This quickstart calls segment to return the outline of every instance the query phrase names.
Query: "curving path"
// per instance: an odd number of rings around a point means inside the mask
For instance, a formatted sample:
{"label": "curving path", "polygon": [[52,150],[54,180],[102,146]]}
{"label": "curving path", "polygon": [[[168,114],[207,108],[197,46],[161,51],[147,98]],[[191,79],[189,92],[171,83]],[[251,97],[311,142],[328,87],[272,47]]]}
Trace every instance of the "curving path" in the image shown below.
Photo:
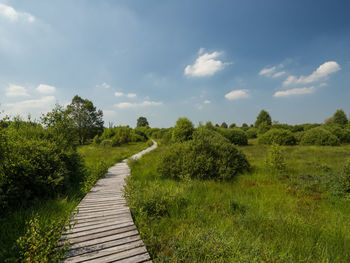
{"label": "curving path", "polygon": [[[84,198],[77,207],[77,213],[70,221],[75,224],[70,231],[64,234],[63,238],[67,238],[70,242],[69,252],[64,262],[116,262],[120,263],[125,262],[152,262],[148,253],[140,237],[137,229],[132,219],[130,211],[122,194],[122,190],[125,183],[124,180],[126,176],[130,175],[130,169],[125,160],[111,167],[105,176],[99,180],[96,184]],[[157,147],[157,143],[153,141],[154,145],[132,156],[131,159],[137,159]]]}

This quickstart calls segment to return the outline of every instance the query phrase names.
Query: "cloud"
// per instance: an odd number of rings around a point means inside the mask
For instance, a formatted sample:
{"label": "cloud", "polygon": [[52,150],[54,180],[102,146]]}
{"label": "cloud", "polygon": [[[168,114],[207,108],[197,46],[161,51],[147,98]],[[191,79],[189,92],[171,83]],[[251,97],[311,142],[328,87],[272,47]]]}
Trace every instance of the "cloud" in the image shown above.
{"label": "cloud", "polygon": [[134,103],[124,102],[116,104],[114,105],[117,107],[121,109],[132,108],[142,107],[151,106],[159,106],[163,104],[162,102],[148,101],[144,101],[140,103]]}
{"label": "cloud", "polygon": [[2,17],[12,22],[17,22],[15,21],[21,20],[27,22],[32,23],[36,20],[34,16],[28,13],[24,12],[19,12],[17,11],[12,7],[2,3],[0,3],[0,17]]}
{"label": "cloud", "polygon": [[281,72],[277,72],[272,75],[272,78],[277,78],[285,74],[287,72],[283,71],[279,71]]}
{"label": "cloud", "polygon": [[265,68],[260,71],[259,74],[260,75],[271,75],[274,71],[275,73],[276,67],[274,66],[270,68]]}
{"label": "cloud", "polygon": [[40,84],[36,89],[39,93],[46,94],[50,94],[55,92],[56,91],[56,87],[48,85],[42,84]]}
{"label": "cloud", "polygon": [[126,96],[129,98],[135,98],[136,96],[136,94],[134,93],[128,93]]}
{"label": "cloud", "polygon": [[122,92],[116,92],[114,94],[116,97],[120,97],[124,95]]}
{"label": "cloud", "polygon": [[283,91],[279,91],[275,92],[274,97],[287,97],[296,95],[311,94],[315,92],[316,90],[317,89],[313,86],[309,87],[299,88],[295,88]]}
{"label": "cloud", "polygon": [[28,93],[26,88],[22,86],[12,84],[11,83],[7,89],[6,88],[6,93],[5,93],[7,97],[26,97],[31,96]]}
{"label": "cloud", "polygon": [[243,89],[241,90],[234,90],[230,92],[225,95],[225,98],[229,100],[235,100],[244,98],[248,98],[250,97],[249,92],[248,90]]}
{"label": "cloud", "polygon": [[210,100],[206,100],[202,103],[206,104],[210,104],[212,102]]}
{"label": "cloud", "polygon": [[105,82],[99,85],[96,85],[97,88],[101,88],[108,89],[110,88],[110,85]]}
{"label": "cloud", "polygon": [[55,103],[56,99],[54,96],[46,96],[44,97],[39,99],[35,99],[20,101],[18,102],[5,104],[5,106],[9,108],[8,112],[12,113],[13,114],[28,113],[32,110],[47,110]]}
{"label": "cloud", "polygon": [[341,69],[338,63],[334,61],[328,61],[319,66],[311,75],[305,76],[295,77],[297,76],[290,76],[283,82],[283,86],[288,86],[294,84],[308,84],[326,79],[329,75],[338,71]]}
{"label": "cloud", "polygon": [[275,66],[269,68],[265,68],[260,71],[259,74],[260,76],[264,76],[268,77],[277,78],[285,74],[287,72],[283,71],[277,71],[277,69],[278,67],[280,68],[284,66],[282,65],[280,65],[277,67]]}
{"label": "cloud", "polygon": [[215,73],[225,68],[225,66],[231,64],[229,63],[225,63],[217,59],[222,53],[216,51],[212,53],[207,53],[203,54],[200,52],[204,52],[202,48],[199,51],[199,57],[198,57],[193,65],[187,65],[184,71],[184,74],[188,76],[197,77],[213,76]]}

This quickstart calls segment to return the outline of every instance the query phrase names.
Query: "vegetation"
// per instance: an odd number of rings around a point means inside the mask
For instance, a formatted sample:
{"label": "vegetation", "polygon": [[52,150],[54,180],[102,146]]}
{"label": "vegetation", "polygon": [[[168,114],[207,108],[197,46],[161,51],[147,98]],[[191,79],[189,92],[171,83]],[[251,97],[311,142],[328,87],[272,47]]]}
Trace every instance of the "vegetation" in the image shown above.
{"label": "vegetation", "polygon": [[263,124],[268,125],[266,126],[271,126],[272,122],[271,117],[267,111],[263,110],[261,110],[261,111],[257,117],[256,121],[255,122],[255,127],[257,127],[257,128]]}
{"label": "vegetation", "polygon": [[137,120],[137,127],[144,127],[149,126],[149,124],[146,117],[139,117]]}
{"label": "vegetation", "polygon": [[[0,262],[58,262],[65,252],[66,244],[58,248],[57,244],[62,232],[70,217],[71,213],[84,195],[88,192],[98,179],[106,173],[109,166],[130,156],[150,146],[144,134],[140,135],[139,131],[127,130],[137,142],[130,143],[131,140],[126,140],[118,147],[106,147],[97,144],[77,147],[77,145],[92,136],[90,129],[85,139],[81,139],[81,133],[77,127],[72,111],[65,109],[59,104],[52,111],[42,116],[41,121],[23,120],[18,117],[11,119],[6,118],[0,121],[0,226]],[[123,138],[124,132],[118,132],[119,138]]]}
{"label": "vegetation", "polygon": [[319,145],[328,146],[326,145],[332,146],[336,146],[340,144],[340,142],[338,138],[330,132],[320,127],[316,127],[309,130],[305,132],[301,139],[301,144],[304,145]]}
{"label": "vegetation", "polygon": [[162,162],[162,157],[168,150],[164,145],[137,161],[131,162],[132,174],[128,181],[125,193],[134,218],[144,241],[155,262],[350,262],[350,245],[348,241],[350,236],[350,205],[348,201],[349,171],[350,146],[335,147],[323,146],[273,146],[269,148],[252,141],[253,145],[240,147],[247,157],[253,168],[251,172],[237,175],[234,180],[225,181],[192,179],[188,180],[174,180],[168,177],[164,177],[158,169]]}
{"label": "vegetation", "polygon": [[192,135],[194,131],[194,127],[192,122],[189,119],[185,118],[179,118],[176,123],[175,127],[173,128],[172,135],[172,140],[175,142],[183,142],[192,139]]}
{"label": "vegetation", "polygon": [[268,131],[260,136],[259,137],[259,143],[261,144],[265,144],[272,145],[270,144],[287,145],[295,145],[296,143],[296,139],[291,131],[283,129],[279,129],[273,128]]}
{"label": "vegetation", "polygon": [[83,99],[77,95],[72,99],[72,103],[67,106],[67,111],[74,123],[75,129],[79,138],[79,143],[84,144],[88,139],[92,139],[95,135],[100,134],[103,130],[103,114],[102,110],[96,110],[96,108],[91,101],[87,99]]}

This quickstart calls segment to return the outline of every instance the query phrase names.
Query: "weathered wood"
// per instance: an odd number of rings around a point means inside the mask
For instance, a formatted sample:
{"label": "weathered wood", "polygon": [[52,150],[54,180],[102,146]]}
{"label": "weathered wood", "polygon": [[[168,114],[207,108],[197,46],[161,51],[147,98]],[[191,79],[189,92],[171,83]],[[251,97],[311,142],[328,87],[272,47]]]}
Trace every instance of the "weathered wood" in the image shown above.
{"label": "weathered wood", "polygon": [[[80,203],[77,207],[74,215],[72,216],[71,221],[74,225],[72,229],[68,230],[62,235],[62,239],[70,240],[70,245],[65,262],[98,262],[152,262],[150,257],[140,237],[131,215],[130,211],[122,194],[122,190],[125,183],[124,179],[130,174],[130,169],[125,160],[110,168],[103,178],[101,178]],[[137,159],[143,154],[153,150],[157,146],[154,141],[154,145],[130,158]]]}

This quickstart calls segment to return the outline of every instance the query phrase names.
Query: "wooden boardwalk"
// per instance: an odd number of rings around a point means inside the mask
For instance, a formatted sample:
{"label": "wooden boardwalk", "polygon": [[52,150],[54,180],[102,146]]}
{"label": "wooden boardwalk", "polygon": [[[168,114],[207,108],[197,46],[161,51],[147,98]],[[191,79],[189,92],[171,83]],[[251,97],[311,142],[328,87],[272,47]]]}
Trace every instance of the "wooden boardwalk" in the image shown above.
{"label": "wooden boardwalk", "polygon": [[[125,177],[130,175],[130,170],[125,160],[115,165],[109,169],[107,174],[96,183],[96,184],[80,203],[77,207],[76,212],[79,212],[70,220],[74,225],[72,229],[63,235],[63,238],[67,238],[70,242],[69,250],[66,258],[63,262],[107,262],[116,262],[120,263],[125,262],[152,262],[135,226],[129,209],[123,196],[122,191]],[[155,141],[152,146],[145,150],[130,157],[136,159],[157,147]]]}

